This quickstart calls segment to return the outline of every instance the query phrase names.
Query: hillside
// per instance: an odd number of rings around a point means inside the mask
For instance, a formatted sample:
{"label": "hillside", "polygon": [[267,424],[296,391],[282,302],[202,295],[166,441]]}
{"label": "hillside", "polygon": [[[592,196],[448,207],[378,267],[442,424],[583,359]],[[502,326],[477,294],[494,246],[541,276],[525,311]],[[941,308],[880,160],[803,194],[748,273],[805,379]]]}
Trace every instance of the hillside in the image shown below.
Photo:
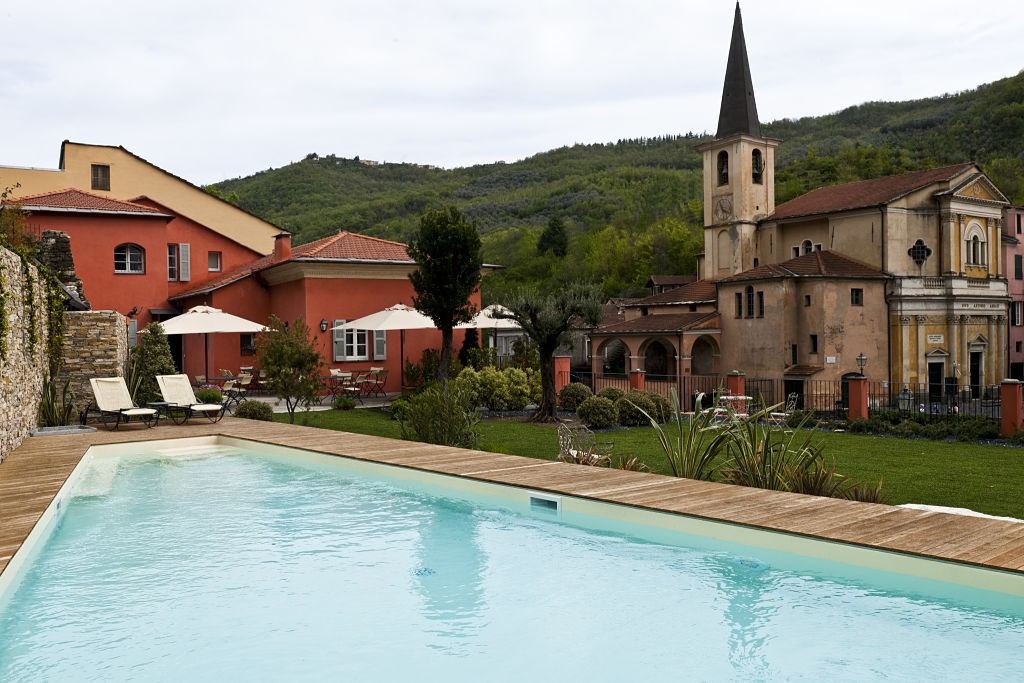
{"label": "hillside", "polygon": [[[699,155],[693,147],[707,138],[691,134],[557,148],[513,163],[497,163],[447,170],[404,164],[365,165],[354,159],[311,154],[301,161],[216,184],[213,189],[236,200],[241,206],[295,232],[297,241],[308,241],[343,228],[406,240],[425,207],[454,203],[479,224],[488,258],[512,267],[491,279],[490,296],[515,283],[581,277],[601,280],[608,295],[636,291],[649,271],[692,272],[700,243],[702,181]],[[766,134],[781,138],[777,174],[778,203],[818,186],[972,159],[979,162],[1013,202],[1024,202],[1024,72],[962,93],[913,101],[865,103],[830,115],[772,122],[763,127]],[[564,218],[570,229],[570,250],[566,258],[536,257],[536,237],[552,215]]]}

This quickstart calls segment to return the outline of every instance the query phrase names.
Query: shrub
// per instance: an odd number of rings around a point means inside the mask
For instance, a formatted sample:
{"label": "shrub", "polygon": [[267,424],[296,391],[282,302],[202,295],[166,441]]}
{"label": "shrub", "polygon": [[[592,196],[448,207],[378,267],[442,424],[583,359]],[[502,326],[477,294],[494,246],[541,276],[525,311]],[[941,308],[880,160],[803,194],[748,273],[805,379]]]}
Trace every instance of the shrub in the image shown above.
{"label": "shrub", "polygon": [[507,410],[519,411],[524,410],[530,401],[530,392],[529,379],[527,373],[519,368],[509,367],[501,372],[505,376],[508,389],[508,397],[506,401]]}
{"label": "shrub", "polygon": [[675,412],[672,406],[672,402],[666,397],[660,394],[653,392],[648,392],[647,394],[654,404],[655,412],[651,415],[660,423],[666,423],[673,419]]}
{"label": "shrub", "polygon": [[618,423],[624,426],[641,426],[649,423],[648,415],[653,417],[656,412],[655,404],[647,394],[639,391],[631,391],[614,402],[618,413]]}
{"label": "shrub", "polygon": [[468,365],[476,370],[480,370],[487,366],[492,366],[496,365],[497,359],[497,350],[493,348],[470,348],[467,355]]}
{"label": "shrub", "polygon": [[300,318],[289,325],[275,316],[271,316],[269,329],[257,337],[257,350],[261,366],[261,383],[271,392],[284,401],[290,422],[294,423],[296,409],[301,405],[308,405],[316,400],[321,384],[320,372],[323,362],[306,323]]}
{"label": "shrub", "polygon": [[478,400],[480,404],[493,411],[502,411],[507,409],[510,398],[508,380],[505,374],[493,367],[487,367],[477,372],[479,385]]}
{"label": "shrub", "polygon": [[219,388],[203,387],[196,390],[195,394],[196,398],[200,403],[217,404],[222,403],[223,395]]}
{"label": "shrub", "polygon": [[541,373],[539,369],[531,368],[527,368],[526,373],[528,378],[529,388],[530,402],[539,406],[541,402],[543,389]]}
{"label": "shrub", "polygon": [[409,405],[409,399],[401,397],[392,401],[388,408],[388,412],[393,420],[401,421],[407,412]]}
{"label": "shrub", "polygon": [[614,402],[626,394],[624,391],[615,387],[605,387],[597,393],[597,396],[607,399]]}
{"label": "shrub", "polygon": [[273,411],[270,405],[261,401],[247,400],[239,404],[233,412],[234,417],[263,421],[273,421]]}
{"label": "shrub", "polygon": [[582,383],[575,382],[565,385],[559,393],[558,401],[561,408],[565,410],[575,411],[582,402],[593,395],[590,387]]}
{"label": "shrub", "polygon": [[462,391],[464,391],[470,406],[474,409],[480,405],[480,391],[481,387],[480,383],[479,374],[473,367],[465,367],[459,374],[454,381]]}
{"label": "shrub", "polygon": [[349,396],[342,395],[335,398],[333,405],[334,409],[346,411],[354,409],[356,406],[356,401]]}
{"label": "shrub", "polygon": [[423,391],[407,400],[407,405],[399,416],[403,438],[428,443],[473,449],[480,439],[476,427],[478,420],[474,411],[470,406],[467,393],[452,382],[446,387],[438,383],[431,384]]}
{"label": "shrub", "polygon": [[604,429],[612,426],[618,422],[618,413],[615,403],[605,397],[599,396],[593,396],[583,401],[577,409],[576,413],[581,422],[593,429]]}
{"label": "shrub", "polygon": [[168,341],[161,324],[155,322],[147,325],[138,336],[138,341],[130,356],[130,379],[128,383],[133,399],[137,405],[144,405],[148,402],[162,400],[156,379],[157,375],[173,374],[176,372]]}
{"label": "shrub", "polygon": [[44,384],[38,411],[37,425],[41,427],[53,427],[70,425],[74,408],[73,393],[70,388],[70,380],[66,380],[59,390],[55,379],[49,378]]}

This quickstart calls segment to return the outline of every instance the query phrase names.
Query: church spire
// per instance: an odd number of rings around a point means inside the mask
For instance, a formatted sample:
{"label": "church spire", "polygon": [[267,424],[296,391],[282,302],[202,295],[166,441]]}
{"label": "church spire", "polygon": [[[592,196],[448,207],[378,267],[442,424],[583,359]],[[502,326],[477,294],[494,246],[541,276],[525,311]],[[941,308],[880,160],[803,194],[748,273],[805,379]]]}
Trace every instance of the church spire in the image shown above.
{"label": "church spire", "polygon": [[739,2],[737,2],[721,105],[719,122],[716,138],[722,138],[736,134],[744,134],[760,138],[760,130],[744,36]]}

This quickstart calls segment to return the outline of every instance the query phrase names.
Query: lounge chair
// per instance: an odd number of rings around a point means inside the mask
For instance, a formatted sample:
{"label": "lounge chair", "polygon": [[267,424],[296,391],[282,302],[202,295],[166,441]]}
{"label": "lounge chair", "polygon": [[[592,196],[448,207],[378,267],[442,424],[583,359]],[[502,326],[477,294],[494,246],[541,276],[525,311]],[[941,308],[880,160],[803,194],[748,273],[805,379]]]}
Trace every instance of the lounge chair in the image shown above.
{"label": "lounge chair", "polygon": [[159,412],[153,408],[140,408],[135,406],[123,377],[110,377],[108,378],[91,378],[90,382],[99,414],[99,422],[108,428],[115,429],[122,423],[128,423],[134,418],[139,420],[148,427],[155,425],[159,419]]}
{"label": "lounge chair", "polygon": [[226,406],[222,404],[204,404],[199,402],[188,379],[187,375],[157,375],[156,377],[163,399],[168,405],[168,413],[175,424],[182,424],[192,417],[203,417],[212,423],[218,422],[223,416]]}

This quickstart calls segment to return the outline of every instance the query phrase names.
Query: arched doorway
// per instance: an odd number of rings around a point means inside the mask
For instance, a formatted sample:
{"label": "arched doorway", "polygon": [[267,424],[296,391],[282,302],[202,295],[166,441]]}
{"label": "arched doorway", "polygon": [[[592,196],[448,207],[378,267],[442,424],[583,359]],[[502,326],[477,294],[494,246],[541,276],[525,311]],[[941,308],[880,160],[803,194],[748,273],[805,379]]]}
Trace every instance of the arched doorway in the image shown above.
{"label": "arched doorway", "polygon": [[602,344],[598,349],[598,353],[602,360],[602,370],[603,374],[620,374],[625,375],[628,370],[628,349],[624,343],[618,339],[609,339]]}
{"label": "arched doorway", "polygon": [[712,337],[705,335],[695,340],[690,352],[691,360],[691,375],[715,375],[719,374],[718,364],[719,352],[719,348],[717,343]]}
{"label": "arched doorway", "polygon": [[643,353],[644,359],[644,366],[648,379],[670,379],[675,377],[676,364],[674,347],[662,340],[652,340],[645,345]]}

